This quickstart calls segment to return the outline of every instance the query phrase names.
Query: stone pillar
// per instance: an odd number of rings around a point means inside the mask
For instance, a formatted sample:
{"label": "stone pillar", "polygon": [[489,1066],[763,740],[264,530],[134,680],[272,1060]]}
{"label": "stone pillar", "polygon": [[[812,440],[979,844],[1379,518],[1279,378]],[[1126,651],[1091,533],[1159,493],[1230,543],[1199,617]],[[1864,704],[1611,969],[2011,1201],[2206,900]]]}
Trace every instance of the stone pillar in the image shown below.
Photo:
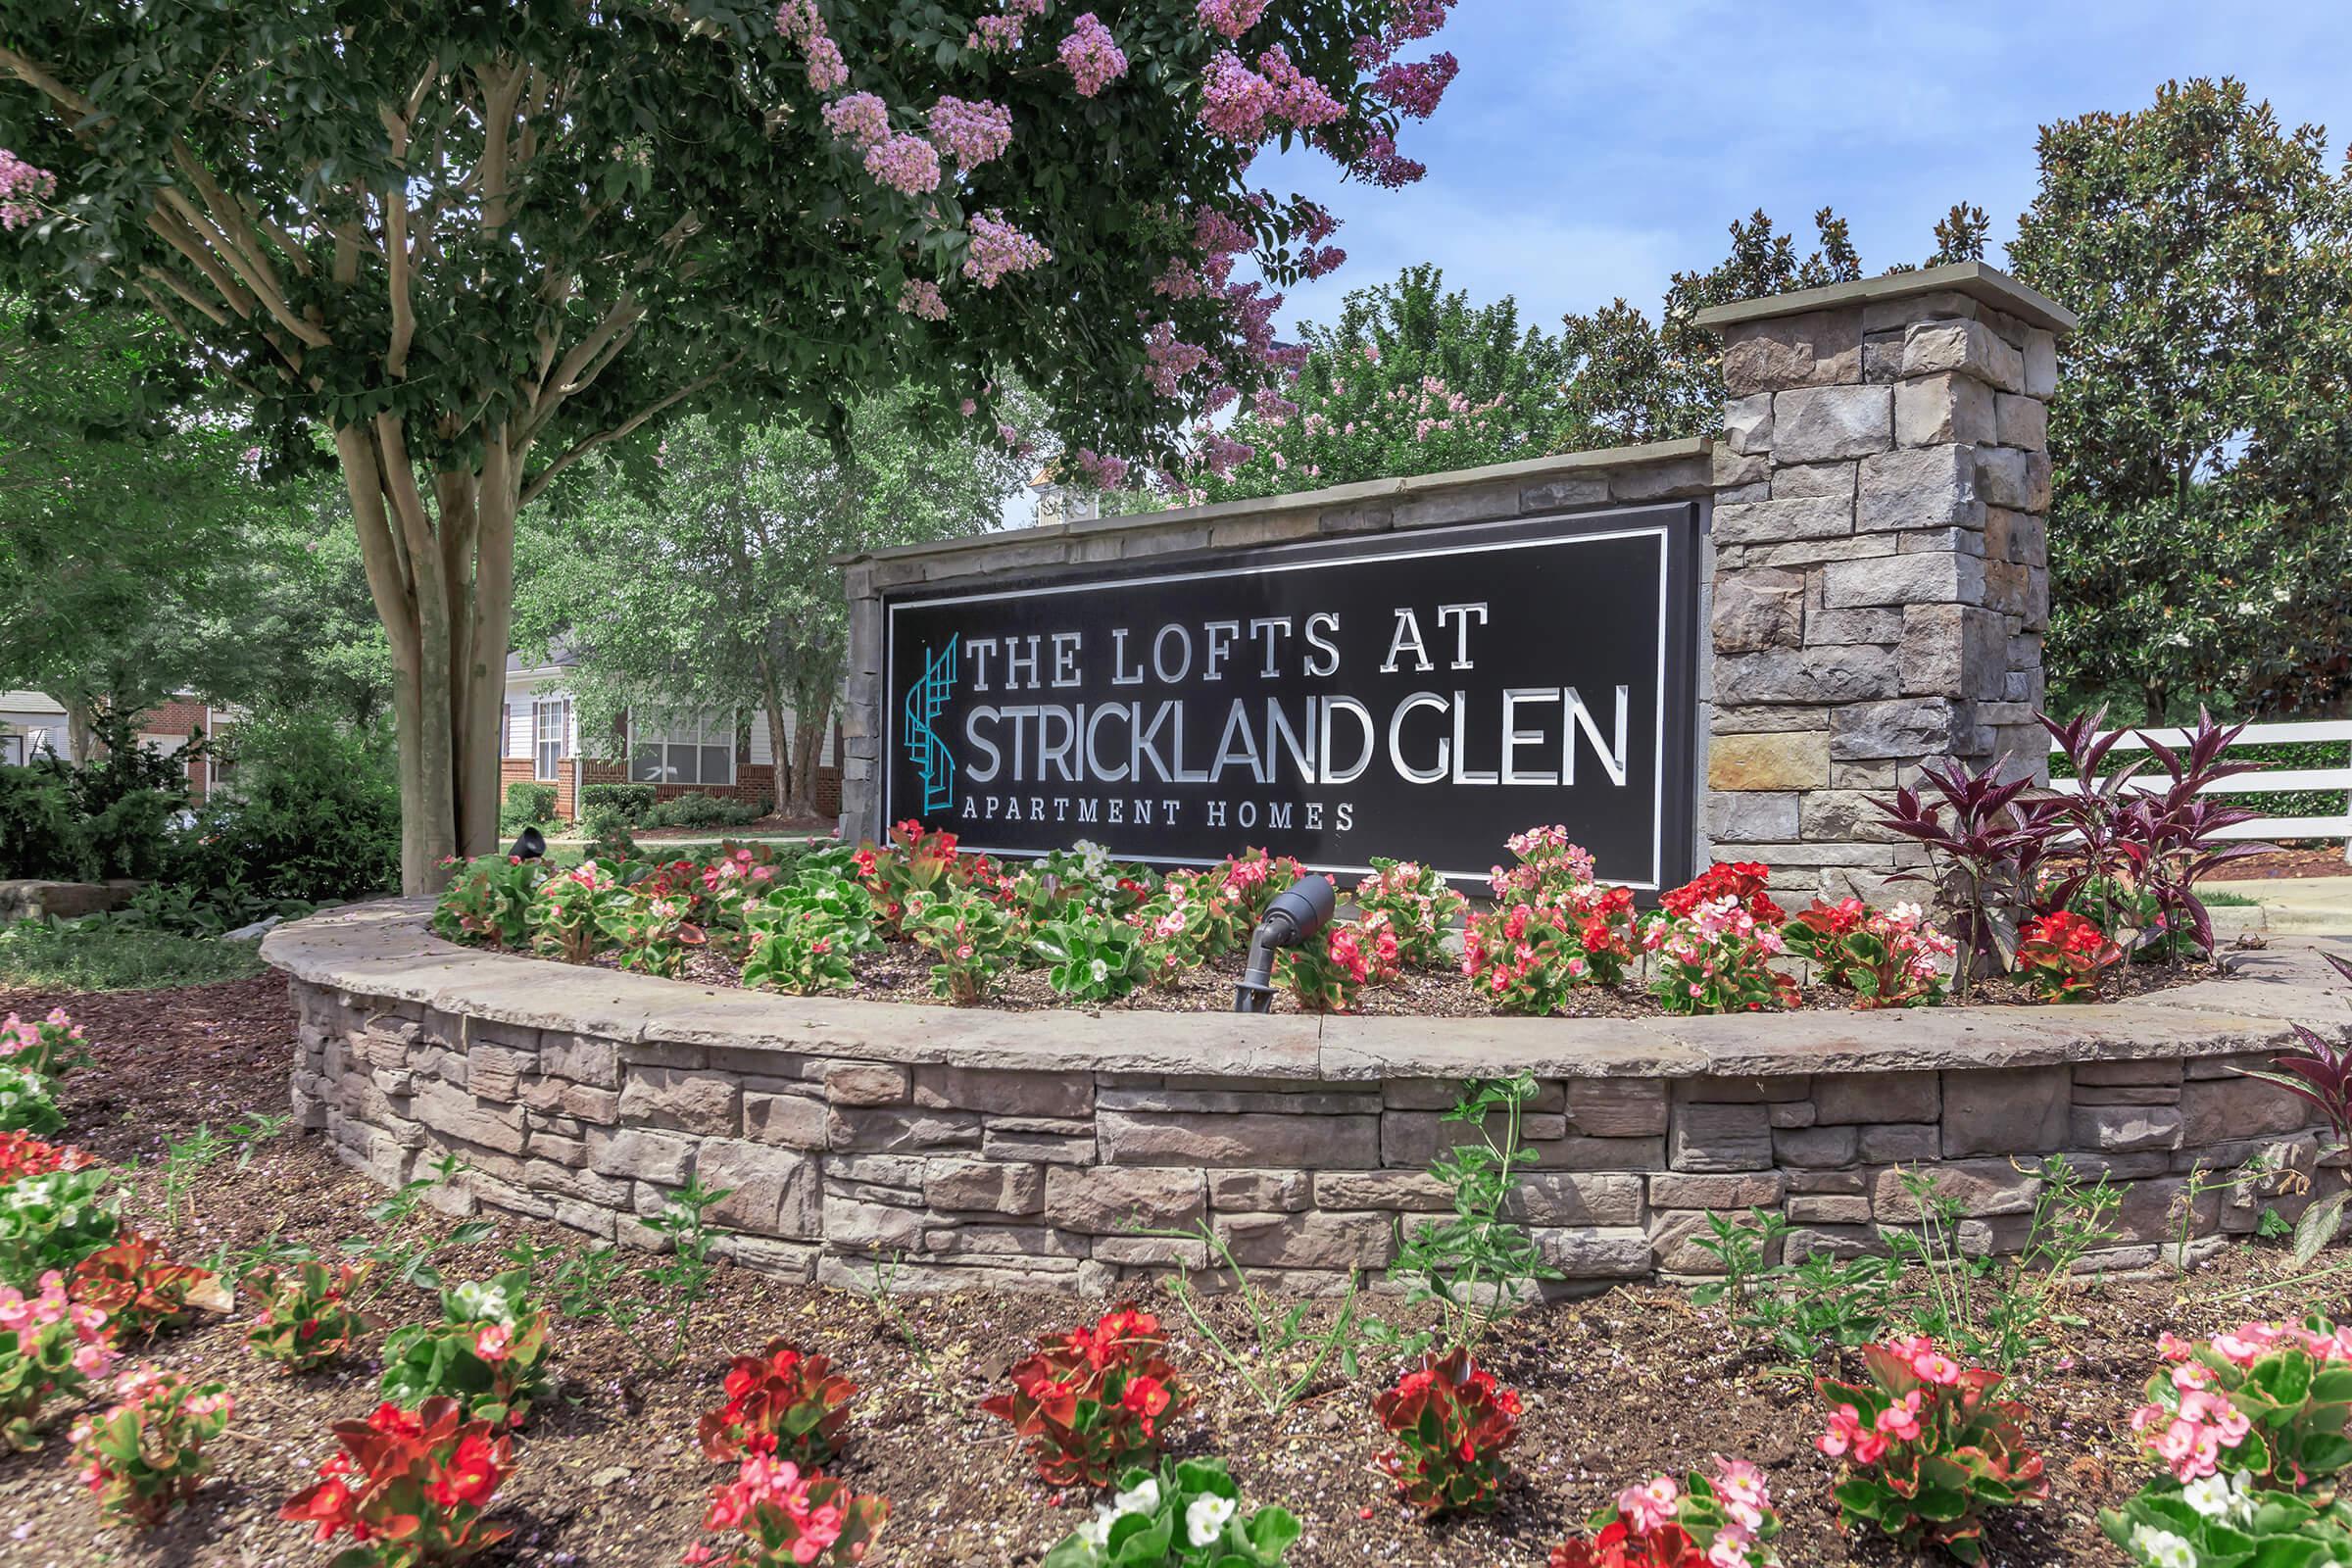
{"label": "stone pillar", "polygon": [[875,565],[857,557],[843,561],[849,612],[847,657],[838,707],[841,728],[842,804],[837,830],[849,844],[881,837],[887,826],[880,822],[880,730],[877,723],[882,696],[882,604]]}
{"label": "stone pillar", "polygon": [[1916,854],[1878,826],[1870,799],[1910,778],[1920,762],[1949,756],[1979,765],[2003,756],[2037,775],[2046,768],[2046,741],[2033,717],[2043,697],[2042,643],[2048,617],[2046,405],[2056,385],[2055,336],[2075,324],[2071,312],[1980,263],[1965,263],[1701,311],[1695,321],[1721,332],[1727,402],[1724,432],[1714,448],[1711,693],[1703,828],[1716,858],[1763,860],[1790,891],[1882,898],[1883,883]]}

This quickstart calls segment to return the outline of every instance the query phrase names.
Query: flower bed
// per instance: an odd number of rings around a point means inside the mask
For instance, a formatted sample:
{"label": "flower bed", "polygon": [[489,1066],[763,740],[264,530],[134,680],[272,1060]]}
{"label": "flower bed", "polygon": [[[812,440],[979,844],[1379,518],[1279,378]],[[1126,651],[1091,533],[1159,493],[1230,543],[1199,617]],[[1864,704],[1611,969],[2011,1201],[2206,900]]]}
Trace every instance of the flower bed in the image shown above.
{"label": "flower bed", "polygon": [[[1970,1248],[2019,1248],[2043,1184],[2032,1167],[2046,1154],[2134,1184],[2116,1240],[2085,1266],[2147,1267],[2164,1245],[2252,1229],[2269,1203],[2290,1218],[2338,1181],[2320,1161],[2319,1111],[2284,1089],[2243,1076],[2294,1041],[2294,1025],[2343,1016],[2333,975],[2308,946],[2233,955],[2234,973],[2110,1004],[1771,1011],[1721,1017],[1477,1017],[1435,1032],[1415,1018],[1047,1009],[1029,1012],[765,994],[637,973],[575,969],[433,938],[421,905],[390,901],[278,928],[264,954],[294,976],[304,1022],[294,1080],[296,1109],[357,1164],[395,1186],[454,1153],[486,1209],[547,1217],[609,1238],[642,1238],[640,1216],[694,1181],[730,1193],[717,1212],[739,1255],[788,1275],[855,1284],[891,1258],[910,1286],[1005,1285],[1101,1293],[1206,1254],[1201,1240],[1141,1233],[1205,1223],[1241,1259],[1302,1289],[1331,1289],[1396,1255],[1398,1225],[1444,1201],[1426,1174],[1434,1155],[1466,1134],[1447,1118],[1465,1076],[1530,1075],[1523,1144],[1536,1160],[1525,1201],[1537,1245],[1570,1289],[1652,1274],[1711,1274],[1710,1221],[1762,1208],[1791,1231],[1774,1246],[1864,1250],[1919,1212],[1904,1178],[1928,1176],[1953,1193]],[[2259,1154],[2289,1196],[2217,1185]]]}
{"label": "flower bed", "polygon": [[[1692,1568],[1870,1562],[1911,1568],[1980,1551],[1986,1562],[2163,1565],[2224,1559],[2246,1537],[2281,1560],[2328,1561],[2345,1544],[2337,1508],[2347,1336],[2311,1320],[2282,1250],[2243,1247],[2182,1279],[2072,1282],[2030,1322],[2037,1337],[2006,1355],[1946,1302],[1955,1288],[1995,1309],[2040,1276],[1918,1263],[1790,1353],[1756,1337],[1762,1288],[1804,1301],[1858,1290],[1858,1264],[1824,1287],[1754,1281],[1709,1305],[1645,1285],[1494,1323],[1464,1359],[1363,1339],[1271,1405],[1246,1374],[1298,1366],[1353,1317],[1445,1336],[1451,1325],[1389,1298],[1351,1302],[1200,1300],[1198,1320],[1169,1288],[1141,1281],[1132,1310],[991,1294],[923,1302],[785,1285],[716,1259],[690,1285],[675,1271],[713,1239],[685,1232],[669,1254],[613,1253],[525,1216],[436,1213],[470,1195],[469,1176],[429,1171],[404,1200],[382,1203],[328,1163],[318,1141],[248,1132],[191,1203],[164,1159],[132,1172],[122,1163],[200,1105],[222,1122],[276,1102],[266,1049],[210,1069],[138,1123],[122,1122],[118,1095],[157,1049],[143,1031],[169,1004],[143,998],[89,1030],[97,1062],[58,1094],[71,1136],[99,1158],[122,1231],[152,1231],[162,1258],[241,1261],[299,1249],[371,1264],[359,1324],[324,1377],[296,1375],[254,1345],[246,1310],[172,1321],[129,1347],[156,1365],[43,1405],[40,1451],[10,1461],[0,1485],[21,1551],[50,1561],[155,1555],[200,1568],[303,1552],[307,1536],[403,1512],[449,1544],[508,1541],[484,1560],[793,1561],[902,1563],[1326,1567],[1374,1560],[1414,1568],[1672,1565]],[[393,1336],[449,1322],[485,1326],[544,1322],[551,1389],[520,1429],[472,1417],[385,1360]],[[1037,1475],[1041,1452],[981,1407],[1020,1386],[1022,1349],[1034,1337],[1069,1374],[1072,1417],[1089,1391],[1159,1413],[1122,1426],[1115,1475],[1056,1488]],[[678,1312],[682,1326],[615,1314],[650,1296]],[[74,1162],[23,1148],[15,1181]],[[215,1027],[243,1021],[210,999],[190,1005]],[[428,1258],[447,1282],[436,1292],[407,1284]],[[1967,1481],[1956,1512],[1937,1483],[1956,1469]],[[447,956],[430,946],[407,955],[414,973]]]}

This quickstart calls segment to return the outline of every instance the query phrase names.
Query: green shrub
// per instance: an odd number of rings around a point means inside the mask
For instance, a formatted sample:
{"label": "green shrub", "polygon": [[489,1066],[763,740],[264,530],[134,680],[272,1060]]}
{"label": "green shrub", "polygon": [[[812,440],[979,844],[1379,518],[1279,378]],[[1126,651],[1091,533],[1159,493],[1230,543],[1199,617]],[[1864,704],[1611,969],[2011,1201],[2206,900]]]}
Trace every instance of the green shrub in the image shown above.
{"label": "green shrub", "polygon": [[74,797],[69,768],[46,758],[26,766],[0,766],[0,876],[78,881],[95,879],[96,867]]}
{"label": "green shrub", "polygon": [[558,801],[558,786],[554,784],[518,781],[507,785],[501,817],[502,827],[517,827],[527,824],[549,823],[555,820]]}
{"label": "green shrub", "polygon": [[[0,767],[0,876],[93,881],[114,877],[152,878],[161,872],[171,850],[170,824],[189,802],[183,760],[140,744],[132,715],[108,715],[96,720],[92,733],[101,755],[80,766],[46,755],[22,767]],[[203,756],[201,737],[189,750]]]}
{"label": "green shrub", "polygon": [[210,800],[169,869],[169,880],[204,888],[238,883],[263,900],[340,901],[395,887],[399,876],[400,819],[398,789],[385,737],[350,729],[318,713],[295,712],[244,720],[230,739],[235,764],[233,794]]}
{"label": "green shrub", "polygon": [[629,820],[618,808],[609,805],[598,805],[586,808],[579,820],[579,827],[589,841],[588,858],[604,860],[635,858],[636,849]]}
{"label": "green shrub", "polygon": [[757,820],[761,813],[753,804],[695,792],[655,804],[646,815],[643,825],[654,828],[699,829],[719,826],[742,826]]}
{"label": "green shrub", "polygon": [[583,816],[601,807],[612,808],[624,826],[643,825],[656,804],[656,785],[644,783],[599,783],[584,785],[579,793]]}

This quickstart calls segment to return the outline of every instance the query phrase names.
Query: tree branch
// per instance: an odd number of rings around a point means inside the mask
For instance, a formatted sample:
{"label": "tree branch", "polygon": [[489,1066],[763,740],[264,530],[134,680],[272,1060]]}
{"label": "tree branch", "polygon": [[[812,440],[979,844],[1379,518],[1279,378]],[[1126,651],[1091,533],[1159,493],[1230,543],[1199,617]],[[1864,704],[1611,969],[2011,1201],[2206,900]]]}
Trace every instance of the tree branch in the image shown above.
{"label": "tree branch", "polygon": [[687,383],[644,409],[618,425],[588,436],[561,455],[525,484],[520,492],[520,504],[526,506],[543,492],[556,475],[597,447],[624,438],[659,414],[719,380],[742,358],[738,356],[729,360],[713,372]]}

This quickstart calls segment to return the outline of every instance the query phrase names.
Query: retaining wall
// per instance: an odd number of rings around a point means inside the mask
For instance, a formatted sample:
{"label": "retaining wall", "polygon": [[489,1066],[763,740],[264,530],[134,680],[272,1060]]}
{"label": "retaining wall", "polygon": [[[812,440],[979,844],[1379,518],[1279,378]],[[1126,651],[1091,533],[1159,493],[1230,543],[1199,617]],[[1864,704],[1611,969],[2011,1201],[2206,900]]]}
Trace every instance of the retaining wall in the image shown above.
{"label": "retaining wall", "polygon": [[2232,1072],[2290,1041],[2295,1020],[2336,1035],[2352,1012],[2311,943],[2231,956],[2240,972],[2119,1004],[1671,1019],[1426,1019],[962,1009],[723,990],[458,947],[430,936],[420,901],[386,901],[279,926],[262,954],[290,975],[301,1017],[292,1104],[352,1164],[392,1185],[452,1151],[466,1164],[455,1207],[529,1215],[633,1245],[656,1240],[639,1223],[691,1178],[734,1193],[716,1212],[734,1256],[796,1278],[860,1284],[888,1257],[910,1288],[1023,1287],[1102,1292],[1135,1273],[1206,1262],[1203,1244],[1136,1235],[1209,1220],[1245,1266],[1289,1290],[1328,1289],[1391,1259],[1399,1224],[1448,1207],[1424,1166],[1461,1128],[1443,1119],[1462,1076],[1531,1071],[1542,1085],[1525,1129],[1539,1165],[1521,1186],[1517,1211],[1572,1290],[1623,1279],[1708,1273],[1705,1214],[1761,1206],[1787,1215],[1789,1247],[1850,1252],[1878,1246],[1878,1227],[1917,1219],[1897,1169],[1932,1169],[1962,1204],[1966,1246],[2013,1250],[2025,1237],[2038,1184],[2012,1162],[2053,1152],[2131,1184],[2099,1268],[2149,1266],[2189,1198],[2191,1168],[2230,1169],[2259,1152],[2296,1177],[2197,1195],[2188,1220],[2197,1239],[2253,1231],[2266,1203],[2286,1213],[2342,1182],[2301,1101]]}

